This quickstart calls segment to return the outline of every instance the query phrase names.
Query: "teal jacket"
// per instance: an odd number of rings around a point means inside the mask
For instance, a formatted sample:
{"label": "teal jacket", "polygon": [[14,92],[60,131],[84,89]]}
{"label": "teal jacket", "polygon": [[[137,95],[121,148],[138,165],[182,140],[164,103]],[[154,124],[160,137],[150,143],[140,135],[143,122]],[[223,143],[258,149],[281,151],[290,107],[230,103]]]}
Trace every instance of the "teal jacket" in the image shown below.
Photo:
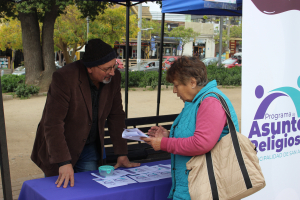
{"label": "teal jacket", "polygon": [[[238,120],[234,109],[230,101],[217,87],[217,83],[214,79],[204,87],[199,92],[194,98],[192,102],[186,102],[182,111],[175,120],[171,128],[169,137],[180,138],[185,138],[193,136],[195,131],[196,123],[196,118],[198,109],[202,99],[211,96],[217,98],[216,95],[212,94],[205,95],[206,93],[213,92],[220,94],[225,100],[228,105],[232,119],[238,132],[239,130]],[[186,163],[193,157],[189,156],[186,156],[171,154],[172,176],[172,187],[168,198],[172,198],[175,200],[187,200],[191,199],[189,194],[188,185],[188,172],[186,168]],[[219,140],[229,132],[227,125],[223,130],[219,139]]]}

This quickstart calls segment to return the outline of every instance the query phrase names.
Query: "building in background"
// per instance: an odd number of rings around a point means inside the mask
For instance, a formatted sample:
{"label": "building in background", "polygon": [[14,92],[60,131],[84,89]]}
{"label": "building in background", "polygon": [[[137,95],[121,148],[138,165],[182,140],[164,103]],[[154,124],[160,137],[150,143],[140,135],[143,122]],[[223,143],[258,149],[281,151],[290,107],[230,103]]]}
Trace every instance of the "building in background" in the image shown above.
{"label": "building in background", "polygon": [[215,47],[214,32],[214,28],[213,24],[209,23],[190,22],[186,22],[185,24],[185,28],[192,28],[195,32],[200,33],[200,35],[192,41],[186,44],[183,50],[183,55],[189,56],[193,56],[194,52],[196,52],[197,51],[200,58],[211,57],[215,57]]}
{"label": "building in background", "polygon": [[[114,48],[116,51],[119,59],[125,59],[126,45],[126,39],[122,37],[122,41],[116,41],[114,45]],[[148,38],[142,38],[141,45],[142,46],[141,53],[141,58],[144,59],[149,57],[150,48],[150,44],[151,36]],[[129,45],[129,58],[134,59],[138,58],[137,57],[137,38],[130,38]],[[151,14],[148,6],[143,6],[142,9],[142,18],[148,20],[152,20],[152,16]],[[134,15],[138,15],[138,6],[135,6],[131,7],[131,14]]]}

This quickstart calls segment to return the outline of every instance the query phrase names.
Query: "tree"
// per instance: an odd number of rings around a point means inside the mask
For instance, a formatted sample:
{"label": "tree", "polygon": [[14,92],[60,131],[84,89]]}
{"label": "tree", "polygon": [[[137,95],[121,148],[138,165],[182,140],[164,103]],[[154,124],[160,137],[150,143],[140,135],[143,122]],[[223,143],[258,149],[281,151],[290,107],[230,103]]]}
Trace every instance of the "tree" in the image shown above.
{"label": "tree", "polygon": [[[68,5],[65,10],[65,14],[60,15],[56,20],[55,24],[54,25],[54,38],[55,50],[60,50],[63,52],[65,60],[67,64],[71,63],[71,60],[73,60],[76,51],[81,49],[77,49],[77,43],[82,48],[85,42],[86,42],[85,37],[86,39],[86,20],[82,18],[81,19],[81,14],[77,7],[74,5]],[[73,48],[72,55],[70,56],[68,51],[70,47]]]}
{"label": "tree", "polygon": [[182,51],[181,55],[182,55],[184,48],[185,44],[191,41],[191,39],[196,39],[194,38],[200,35],[200,33],[194,32],[195,31],[191,28],[185,28],[184,26],[180,26],[178,27],[173,29],[169,32],[169,36],[174,37],[176,37],[178,41],[182,40]]}
{"label": "tree", "polygon": [[21,25],[20,21],[16,19],[10,18],[9,21],[5,20],[0,24],[1,28],[0,29],[0,38],[6,38],[1,40],[0,41],[0,48],[3,52],[6,48],[8,48],[12,49],[13,53],[13,55],[10,66],[12,66],[14,62],[15,58],[16,51],[18,50],[22,50],[22,38]]}
{"label": "tree", "polygon": [[[91,32],[94,34],[91,37],[97,38],[96,37],[100,38],[104,41],[113,46],[116,41],[121,41],[121,37],[125,37],[126,33],[126,8],[124,7],[119,7],[117,8],[110,8],[106,9],[102,15],[97,16],[95,21],[92,24],[92,28]],[[135,15],[131,15],[130,18],[129,27],[130,33],[129,31],[129,36],[130,38],[134,38],[136,37],[139,30],[137,26],[137,16]],[[95,34],[98,29],[100,29],[100,30],[99,34]]]}
{"label": "tree", "polygon": [[[84,1],[66,0],[62,1],[58,0],[39,0],[17,1],[20,3],[14,3],[7,0],[0,0],[0,17],[16,17],[21,21],[24,62],[26,70],[26,84],[34,84],[40,86],[43,91],[47,90],[51,80],[52,74],[55,70],[54,59],[54,42],[53,38],[54,34],[54,24],[57,17],[64,12],[66,6],[76,4],[81,12],[83,18],[89,15],[93,21],[109,4],[107,2],[89,1]],[[42,28],[39,27],[39,22],[42,22]]]}
{"label": "tree", "polygon": [[[70,5],[66,7],[66,13],[57,18],[55,25],[54,36],[55,45],[62,51],[67,64],[72,62],[74,58],[76,52],[82,48],[85,44],[87,40],[87,23],[85,19],[83,19],[79,10],[75,5]],[[124,37],[126,33],[126,11],[125,7],[119,7],[117,8],[111,7],[106,9],[102,15],[96,16],[93,22],[89,23],[89,33],[88,35],[89,39],[100,38],[107,43],[113,46],[116,41],[120,41],[122,37]],[[135,15],[130,17],[130,33],[131,37],[136,37],[138,31],[137,24],[137,20]],[[72,53],[70,56],[67,49],[72,49]]]}
{"label": "tree", "polygon": [[[227,31],[223,30],[222,35],[222,47],[226,47],[226,41],[229,41],[231,37],[232,38],[242,38],[242,25],[238,25],[240,26],[231,26],[230,29],[230,37],[228,37]],[[218,34],[214,36],[215,42],[215,44],[219,44],[219,34]]]}
{"label": "tree", "polygon": [[[146,31],[142,31],[142,38],[150,38],[150,36],[157,35],[155,36],[160,36],[161,34],[161,23],[156,20],[148,20],[144,18],[142,20],[142,29],[153,28]],[[167,25],[165,22],[164,27],[165,33],[167,30]]]}
{"label": "tree", "polygon": [[[223,48],[226,47],[227,43],[225,42],[230,39],[229,38],[227,35],[227,31],[225,30],[223,30],[222,35],[222,46]],[[214,36],[215,42],[215,44],[219,44],[220,35],[218,34]]]}
{"label": "tree", "polygon": [[230,37],[233,38],[242,38],[242,24],[238,25],[240,26],[231,26],[230,29]]}
{"label": "tree", "polygon": [[[160,36],[161,34],[161,24],[159,21],[155,20],[150,20],[143,18],[142,21],[142,29],[147,29],[142,31],[142,40],[150,40],[152,36]],[[150,51],[149,46],[142,46],[142,51],[143,49],[146,58],[149,58],[149,55]],[[167,30],[167,25],[165,22],[164,27],[165,33]]]}

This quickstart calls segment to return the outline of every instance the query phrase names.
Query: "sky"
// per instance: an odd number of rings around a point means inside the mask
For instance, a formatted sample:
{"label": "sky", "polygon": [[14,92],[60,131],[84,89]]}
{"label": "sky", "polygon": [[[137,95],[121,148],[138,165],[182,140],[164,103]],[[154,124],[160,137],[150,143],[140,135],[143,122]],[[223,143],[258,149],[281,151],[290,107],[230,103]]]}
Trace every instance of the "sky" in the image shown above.
{"label": "sky", "polygon": [[[150,12],[152,15],[152,19],[155,20],[161,20],[161,12],[160,5],[155,3],[149,2],[147,3],[142,3],[143,6],[149,6],[150,8]],[[183,21],[184,23],[185,19],[185,15],[173,14],[166,14],[165,16],[165,20],[170,21]]]}

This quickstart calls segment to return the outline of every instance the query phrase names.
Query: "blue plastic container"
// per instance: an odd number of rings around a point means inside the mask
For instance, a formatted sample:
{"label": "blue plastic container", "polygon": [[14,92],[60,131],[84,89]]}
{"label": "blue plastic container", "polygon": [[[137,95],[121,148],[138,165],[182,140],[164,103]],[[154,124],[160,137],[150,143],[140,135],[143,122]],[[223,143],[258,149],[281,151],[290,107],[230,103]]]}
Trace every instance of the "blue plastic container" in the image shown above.
{"label": "blue plastic container", "polygon": [[114,167],[109,165],[104,165],[102,166],[101,166],[97,169],[99,169],[99,173],[100,175],[105,177],[113,175],[114,169]]}

